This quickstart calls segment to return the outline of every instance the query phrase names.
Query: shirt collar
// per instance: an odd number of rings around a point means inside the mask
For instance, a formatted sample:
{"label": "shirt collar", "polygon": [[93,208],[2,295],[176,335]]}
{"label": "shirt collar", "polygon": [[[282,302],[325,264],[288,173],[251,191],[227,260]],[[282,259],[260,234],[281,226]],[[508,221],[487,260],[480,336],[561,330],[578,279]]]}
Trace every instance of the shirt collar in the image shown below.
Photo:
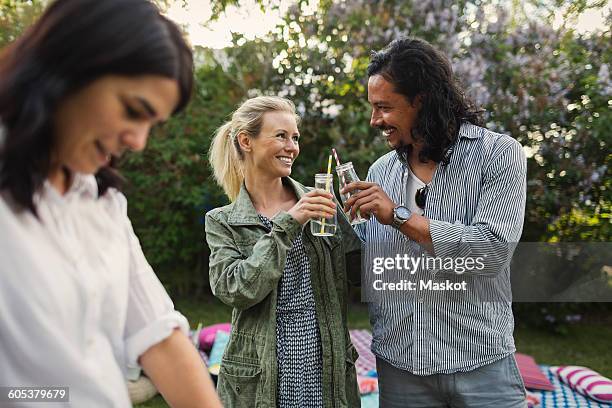
{"label": "shirt collar", "polygon": [[72,196],[81,196],[93,199],[98,198],[98,186],[94,175],[78,173],[73,173],[73,177],[71,185],[64,195],[60,195],[58,191],[51,184],[48,179],[44,182],[39,199],[43,196],[56,202],[62,202],[66,198]]}
{"label": "shirt collar", "polygon": [[96,199],[98,196],[98,185],[94,175],[88,174],[75,173],[74,176],[73,182],[68,192],[85,196]]}
{"label": "shirt collar", "polygon": [[468,122],[464,122],[460,127],[459,132],[459,138],[463,138],[474,139],[481,138],[483,135],[482,128],[478,126],[472,124]]}

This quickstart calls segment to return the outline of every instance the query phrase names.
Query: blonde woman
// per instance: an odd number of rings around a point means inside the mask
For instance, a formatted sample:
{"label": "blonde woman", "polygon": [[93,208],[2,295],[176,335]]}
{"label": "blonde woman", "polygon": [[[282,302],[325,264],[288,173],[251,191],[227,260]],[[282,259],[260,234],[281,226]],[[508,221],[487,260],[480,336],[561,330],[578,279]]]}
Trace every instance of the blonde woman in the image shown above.
{"label": "blonde woman", "polygon": [[356,407],[360,406],[354,363],[357,354],[351,343],[346,324],[347,254],[358,254],[360,243],[344,216],[338,213],[339,230],[334,237],[314,237],[304,225],[311,219],[332,216],[337,210],[332,194],[307,188],[289,177],[300,151],[299,144],[298,118],[292,101],[279,97],[257,97],[246,101],[234,112],[231,120],[220,128],[214,138],[209,155],[215,177],[230,199],[232,204],[210,211],[206,217],[206,233],[210,251],[210,283],[214,295],[233,308],[231,336],[222,361],[217,390],[226,407]]}

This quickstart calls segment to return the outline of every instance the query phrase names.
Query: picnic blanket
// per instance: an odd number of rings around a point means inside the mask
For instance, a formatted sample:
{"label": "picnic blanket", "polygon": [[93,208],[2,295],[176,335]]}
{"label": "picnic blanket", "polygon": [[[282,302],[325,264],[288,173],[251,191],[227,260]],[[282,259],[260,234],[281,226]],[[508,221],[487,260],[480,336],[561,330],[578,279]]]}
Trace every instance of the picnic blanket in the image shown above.
{"label": "picnic blanket", "polygon": [[545,373],[555,388],[555,391],[550,392],[546,391],[532,392],[540,397],[540,408],[575,407],[581,408],[585,407],[592,408],[608,408],[612,407],[612,404],[602,404],[585,397],[574,391],[569,387],[561,382],[549,369],[549,365],[539,365],[543,373]]}
{"label": "picnic blanket", "polygon": [[[551,373],[548,365],[539,365],[542,372],[550,381],[554,387],[554,391],[530,391],[531,394],[539,397],[540,403],[539,408],[612,408],[612,405],[598,403],[583,396],[573,391],[571,388],[560,382],[558,378]],[[370,349],[372,338],[370,331],[366,330],[350,330],[351,339],[360,356],[356,363],[356,368],[358,376],[364,376],[371,372],[376,370],[375,357]],[[366,395],[362,395],[362,408],[373,408],[378,407],[378,392]]]}
{"label": "picnic blanket", "polygon": [[349,330],[351,340],[359,355],[359,357],[355,363],[357,374],[365,376],[372,371],[376,371],[376,362],[374,354],[371,351],[372,333],[368,330]]}
{"label": "picnic blanket", "polygon": [[[370,330],[350,330],[351,339],[359,355],[355,364],[361,391],[362,391],[361,402],[361,408],[378,408],[379,404],[378,391],[376,381],[376,387],[372,389],[373,380],[377,380],[376,373],[376,362],[375,357],[370,349],[372,340],[372,336]],[[587,398],[575,392],[569,387],[559,381],[557,377],[551,373],[548,365],[539,365],[542,371],[548,378],[554,387],[554,391],[540,391],[534,390],[529,393],[539,398],[540,402],[539,408],[612,408],[612,404],[601,404]],[[207,360],[207,355],[201,352],[203,359]],[[363,392],[369,390],[374,392]]]}

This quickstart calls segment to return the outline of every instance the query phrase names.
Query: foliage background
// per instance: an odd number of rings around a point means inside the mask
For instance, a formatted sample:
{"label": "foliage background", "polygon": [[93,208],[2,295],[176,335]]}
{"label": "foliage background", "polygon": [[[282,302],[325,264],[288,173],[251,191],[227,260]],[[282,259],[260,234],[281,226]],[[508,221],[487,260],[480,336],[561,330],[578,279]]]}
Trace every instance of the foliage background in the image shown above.
{"label": "foliage background", "polygon": [[[232,46],[220,51],[196,47],[197,72],[194,98],[186,111],[155,131],[144,154],[126,156],[121,166],[127,179],[131,218],[147,257],[169,290],[178,295],[196,295],[208,291],[207,252],[203,228],[204,212],[227,202],[212,176],[205,157],[214,131],[245,98],[263,94],[284,95],[294,100],[302,117],[302,151],[294,169],[294,177],[308,185],[314,173],[322,170],[330,147],[336,146],[343,161],[352,161],[363,178],[370,163],[387,151],[385,144],[368,126],[370,111],[367,101],[365,72],[371,50],[379,49],[400,35],[422,36],[449,55],[458,78],[485,112],[488,128],[509,134],[522,143],[528,156],[528,197],[523,241],[611,241],[611,211],[610,144],[612,124],[611,35],[612,16],[609,12],[605,28],[581,35],[572,28],[578,16],[588,9],[607,7],[607,1],[531,0],[498,0],[342,1],[320,0],[316,8],[301,0],[291,7],[284,19],[266,38],[250,40],[235,34]],[[9,43],[41,12],[44,1],[0,0],[0,46]],[[237,0],[214,1],[216,17],[230,4],[240,4]],[[262,7],[279,7],[275,0],[261,0]],[[563,13],[563,23],[555,29],[554,14]],[[159,0],[160,7],[167,7],[169,1]]]}
{"label": "foliage background", "polygon": [[[123,165],[131,185],[129,190],[132,218],[150,260],[164,275],[164,281],[180,291],[206,290],[206,247],[203,236],[203,216],[206,211],[227,202],[207,167],[206,154],[215,128],[221,125],[242,100],[259,94],[282,94],[294,100],[303,118],[301,153],[292,174],[299,180],[308,184],[314,173],[323,170],[329,147],[336,146],[343,161],[352,161],[363,178],[372,161],[387,151],[385,144],[369,126],[370,109],[367,103],[365,71],[371,50],[380,49],[398,35],[421,36],[442,49],[451,59],[457,76],[480,106],[486,109],[487,126],[496,131],[510,134],[524,145],[528,156],[528,199],[523,241],[610,241],[610,143],[612,124],[611,29],[580,35],[571,28],[577,16],[589,7],[601,7],[603,3],[472,1],[427,0],[418,2],[353,0],[349,2],[321,1],[315,13],[306,13],[307,2],[297,3],[268,38],[249,41],[236,34],[233,46],[223,50],[196,49],[198,64],[196,93],[189,110],[155,134],[145,155],[129,157]],[[552,23],[555,11],[565,10],[564,24],[555,29]]]}

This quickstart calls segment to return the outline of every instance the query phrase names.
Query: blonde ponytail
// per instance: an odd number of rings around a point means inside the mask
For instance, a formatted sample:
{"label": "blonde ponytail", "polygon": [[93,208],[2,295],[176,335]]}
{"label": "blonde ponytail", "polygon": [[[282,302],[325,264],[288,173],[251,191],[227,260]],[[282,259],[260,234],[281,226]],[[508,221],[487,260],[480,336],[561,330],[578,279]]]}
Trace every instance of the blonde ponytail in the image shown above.
{"label": "blonde ponytail", "polygon": [[294,104],[289,100],[281,97],[271,96],[261,96],[246,100],[233,114],[231,120],[220,127],[213,138],[208,157],[216,181],[224,190],[229,199],[234,202],[239,194],[244,177],[243,168],[244,153],[237,142],[236,135],[242,132],[246,133],[249,137],[256,138],[261,131],[264,114],[268,112],[281,111],[295,115],[297,124],[300,118],[296,115]]}
{"label": "blonde ponytail", "polygon": [[233,203],[237,197],[244,177],[243,175],[242,168],[236,149],[233,145],[232,128],[232,122],[227,122],[218,129],[213,139],[209,152],[209,161],[213,170],[214,177],[219,185],[224,189],[225,193]]}

